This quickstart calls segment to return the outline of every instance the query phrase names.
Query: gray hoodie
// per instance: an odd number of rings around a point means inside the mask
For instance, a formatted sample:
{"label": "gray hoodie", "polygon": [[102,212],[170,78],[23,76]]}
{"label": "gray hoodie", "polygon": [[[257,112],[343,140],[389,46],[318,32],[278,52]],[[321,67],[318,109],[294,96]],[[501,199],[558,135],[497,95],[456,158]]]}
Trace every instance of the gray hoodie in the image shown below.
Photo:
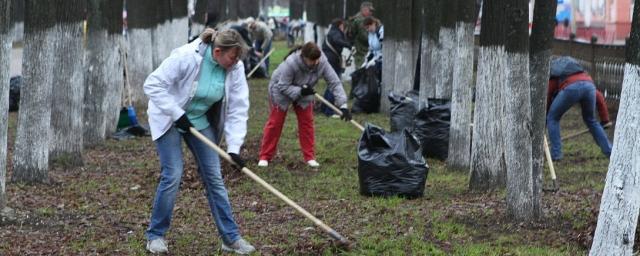
{"label": "gray hoodie", "polygon": [[314,95],[302,96],[300,92],[304,84],[314,88],[320,77],[324,78],[330,91],[331,91],[335,99],[334,104],[340,108],[347,108],[347,97],[341,81],[325,57],[323,53],[320,58],[320,63],[314,69],[310,69],[304,62],[300,54],[300,49],[287,57],[278,67],[273,74],[269,84],[269,90],[270,100],[282,110],[286,110],[292,102],[299,106],[305,108],[314,101]]}

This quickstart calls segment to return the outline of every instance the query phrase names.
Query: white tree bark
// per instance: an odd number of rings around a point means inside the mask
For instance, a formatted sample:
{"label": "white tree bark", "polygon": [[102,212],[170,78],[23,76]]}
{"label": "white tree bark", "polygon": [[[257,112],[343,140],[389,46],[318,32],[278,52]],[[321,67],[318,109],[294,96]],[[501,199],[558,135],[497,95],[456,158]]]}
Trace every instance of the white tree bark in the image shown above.
{"label": "white tree bark", "polygon": [[[384,113],[389,113],[390,103],[388,99],[389,93],[393,91],[395,86],[395,81],[396,65],[386,65],[383,63],[393,63],[386,60],[391,60],[395,61],[398,48],[396,39],[390,37],[386,37],[382,46],[383,48],[383,61],[381,79],[381,105],[380,110]],[[360,67],[354,67],[357,69]]]}
{"label": "white tree bark", "polygon": [[[30,90],[21,90],[17,130],[13,160],[13,180],[21,182],[46,182],[48,178],[49,143],[50,139],[51,102],[54,62],[44,60],[54,60],[54,50],[56,46],[56,31],[51,27],[46,28],[41,24],[37,24],[38,19],[51,14],[43,14],[49,9],[47,4],[39,2],[35,5],[35,0],[28,0],[26,6],[34,9],[26,11],[25,20],[25,40],[23,56],[23,75],[24,87]],[[33,20],[34,25],[30,24],[28,20]],[[42,19],[43,23],[48,19]]]}
{"label": "white tree bark", "polygon": [[12,37],[13,29],[10,18],[11,16],[11,1],[2,1],[0,4],[0,211],[5,208],[7,200],[6,199],[6,180],[7,158],[7,137],[8,121],[9,99],[10,66],[11,60]]}
{"label": "white tree bark", "polygon": [[470,188],[474,190],[489,190],[494,189],[505,184],[506,178],[506,169],[504,155],[504,147],[503,134],[504,128],[503,123],[504,113],[503,94],[504,84],[506,81],[506,55],[504,46],[486,46],[479,49],[478,66],[477,74],[474,119],[472,142]]}
{"label": "white tree bark", "polygon": [[103,142],[108,135],[114,132],[121,103],[121,96],[123,88],[123,80],[120,49],[122,42],[122,36],[119,34],[108,34],[107,30],[103,30],[92,32],[88,38],[86,70],[85,83],[86,87],[84,100],[83,119],[83,139],[85,146],[94,146]]}
{"label": "white tree bark", "polygon": [[22,42],[24,38],[23,36],[24,30],[24,22],[15,22],[13,25],[13,31],[12,33],[14,42]]}
{"label": "white tree bark", "polygon": [[143,85],[146,78],[153,70],[153,57],[152,36],[151,29],[131,29],[129,32],[128,57],[127,59],[128,63],[128,70],[131,76],[129,81],[131,86],[131,92],[134,104],[140,108],[147,105],[147,98],[143,90]]}
{"label": "white tree bark", "polygon": [[449,144],[449,149],[447,161],[448,168],[455,170],[469,170],[470,166],[471,148],[471,127],[473,103],[472,101],[473,79],[474,31],[475,23],[459,22],[456,25],[456,43],[453,67],[451,113]]}
{"label": "white tree bark", "polygon": [[419,110],[427,106],[429,98],[435,98],[436,96],[437,73],[433,71],[438,69],[436,61],[439,55],[437,50],[438,48],[438,42],[429,38],[429,37],[423,35],[421,43],[421,52],[422,56],[421,61],[420,80],[421,82],[419,92]]}
{"label": "white tree bark", "polygon": [[413,80],[415,73],[415,65],[416,61],[412,42],[409,40],[404,39],[396,40],[396,47],[395,58],[391,59],[392,61],[385,62],[394,65],[395,73],[392,92],[400,94],[398,95],[403,95],[407,92],[413,90]]}
{"label": "white tree bark", "polygon": [[456,44],[456,37],[457,37],[455,28],[441,27],[439,34],[439,46],[437,50],[439,58],[438,59],[436,82],[436,90],[435,97],[439,99],[451,99],[452,89],[453,72],[454,56],[455,52],[453,51]]}
{"label": "white tree bark", "polygon": [[532,164],[531,131],[531,115],[529,81],[529,58],[528,53],[515,52],[517,53],[507,53],[508,72],[504,90],[504,94],[509,96],[503,98],[506,106],[504,127],[505,135],[505,158],[507,174],[507,213],[516,220],[527,221],[531,220],[535,217],[533,208],[534,204],[533,191]]}
{"label": "white tree bark", "polygon": [[83,133],[82,126],[84,90],[84,55],[83,41],[77,39],[82,37],[82,22],[63,22],[55,25],[56,37],[57,46],[55,50],[55,72],[53,76],[53,83],[51,113],[51,142],[49,150],[51,159],[55,159],[61,157],[65,157],[65,162],[74,166],[78,166],[83,164],[83,136],[77,136]]}
{"label": "white tree bark", "polygon": [[633,248],[640,204],[640,153],[640,140],[637,139],[640,134],[640,66],[628,63],[625,66],[623,86],[615,132],[613,147],[606,179],[606,183],[602,197],[598,220],[590,255],[633,255]]}

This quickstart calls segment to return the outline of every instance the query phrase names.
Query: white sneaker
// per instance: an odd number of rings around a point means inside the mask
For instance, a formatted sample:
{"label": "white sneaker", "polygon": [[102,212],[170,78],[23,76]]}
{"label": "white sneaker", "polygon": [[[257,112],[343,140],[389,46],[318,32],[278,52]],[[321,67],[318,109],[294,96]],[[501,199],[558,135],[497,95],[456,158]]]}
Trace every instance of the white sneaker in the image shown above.
{"label": "white sneaker", "polygon": [[318,162],[315,160],[310,160],[308,161],[307,162],[308,166],[313,167],[311,168],[316,168],[320,166]]}
{"label": "white sneaker", "polygon": [[231,245],[227,245],[223,243],[222,244],[222,249],[223,251],[232,252],[236,252],[234,253],[245,255],[255,251],[255,247],[254,247],[245,240],[241,238],[235,242]]}
{"label": "white sneaker", "polygon": [[329,117],[336,119],[337,119],[341,117],[340,115],[334,114]]}
{"label": "white sneaker", "polygon": [[258,165],[258,167],[267,167],[268,165],[268,161],[266,160],[259,160]]}
{"label": "white sneaker", "polygon": [[158,238],[156,239],[147,241],[146,249],[150,252],[153,253],[167,253],[168,249],[166,241],[162,238]]}

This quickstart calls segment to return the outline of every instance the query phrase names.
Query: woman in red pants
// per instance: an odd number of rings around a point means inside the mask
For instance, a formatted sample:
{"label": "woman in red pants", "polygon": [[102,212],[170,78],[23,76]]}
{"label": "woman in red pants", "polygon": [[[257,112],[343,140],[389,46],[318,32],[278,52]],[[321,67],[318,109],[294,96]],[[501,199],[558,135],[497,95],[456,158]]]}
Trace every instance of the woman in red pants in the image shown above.
{"label": "woman in red pants", "polygon": [[341,81],[319,48],[315,43],[309,42],[302,46],[293,49],[273,73],[269,86],[270,114],[264,128],[258,166],[266,167],[275,154],[289,105],[293,105],[298,121],[298,135],[300,144],[305,162],[311,167],[319,167],[319,163],[316,161],[314,149],[314,128],[313,117],[314,87],[320,77],[324,78],[335,98],[335,103],[343,113],[341,118],[346,121],[352,120],[347,105],[347,98]]}

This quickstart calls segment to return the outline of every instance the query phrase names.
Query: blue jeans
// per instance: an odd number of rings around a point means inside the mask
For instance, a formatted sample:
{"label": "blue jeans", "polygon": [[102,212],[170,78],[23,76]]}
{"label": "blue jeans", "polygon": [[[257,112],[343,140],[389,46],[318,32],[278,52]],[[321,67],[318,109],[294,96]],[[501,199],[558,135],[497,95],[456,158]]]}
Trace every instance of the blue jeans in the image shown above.
{"label": "blue jeans", "polygon": [[608,157],[611,153],[611,145],[602,126],[598,122],[595,117],[596,99],[595,93],[596,89],[592,82],[584,81],[578,81],[566,87],[557,94],[550,107],[547,117],[547,125],[549,136],[551,143],[551,155],[553,160],[557,160],[562,159],[562,145],[560,133],[560,120],[563,114],[570,109],[573,104],[580,103],[583,121],[584,121],[597,144],[601,149],[602,153]]}
{"label": "blue jeans", "polygon": [[[215,222],[220,236],[225,244],[231,244],[240,238],[239,230],[232,214],[232,210],[221,174],[221,167],[218,154],[190,133],[181,133],[174,126],[156,141],[156,145],[161,167],[161,176],[154,201],[150,223],[146,233],[147,239],[151,240],[163,237],[170,226],[173,210],[183,171],[183,160],[181,138],[185,141],[188,147],[193,154],[198,166],[198,172],[204,184],[205,190],[211,213]],[[199,131],[211,141],[216,141],[211,127]]]}
{"label": "blue jeans", "polygon": [[[270,40],[267,45],[265,49],[262,49],[261,47],[263,43],[263,41],[261,40],[256,40],[254,43],[254,49],[263,53],[263,56],[266,56],[271,49],[272,45],[272,41]],[[265,60],[266,69],[267,73],[269,70],[269,57]]]}

